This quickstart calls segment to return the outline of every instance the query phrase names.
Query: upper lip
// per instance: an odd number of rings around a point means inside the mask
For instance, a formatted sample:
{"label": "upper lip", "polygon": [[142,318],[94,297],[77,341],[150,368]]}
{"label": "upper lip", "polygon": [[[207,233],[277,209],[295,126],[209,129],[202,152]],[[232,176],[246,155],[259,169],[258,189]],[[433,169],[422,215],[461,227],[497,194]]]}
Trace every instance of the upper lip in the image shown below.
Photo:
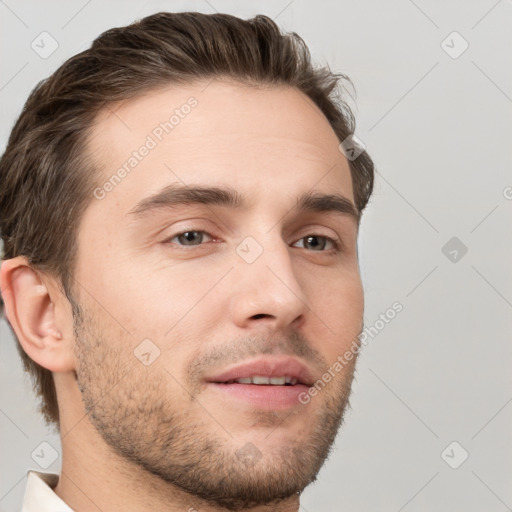
{"label": "upper lip", "polygon": [[207,378],[207,382],[217,383],[221,383],[242,378],[246,378],[255,376],[278,377],[288,376],[297,379],[298,383],[310,386],[315,382],[310,371],[307,366],[296,359],[288,357],[260,357],[260,358],[252,360],[236,365],[221,373]]}

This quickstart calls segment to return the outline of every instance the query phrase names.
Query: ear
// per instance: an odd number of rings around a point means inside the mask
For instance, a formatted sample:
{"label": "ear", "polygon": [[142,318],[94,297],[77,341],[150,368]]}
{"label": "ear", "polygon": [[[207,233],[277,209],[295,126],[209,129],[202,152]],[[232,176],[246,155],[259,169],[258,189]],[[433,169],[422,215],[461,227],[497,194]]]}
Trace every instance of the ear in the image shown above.
{"label": "ear", "polygon": [[26,257],[20,256],[2,262],[0,273],[0,286],[5,306],[5,314],[24,350],[30,358],[43,367],[53,372],[65,372],[73,370],[75,366],[73,347],[74,342],[72,317],[69,302],[57,285],[55,279],[39,273],[30,266]]}

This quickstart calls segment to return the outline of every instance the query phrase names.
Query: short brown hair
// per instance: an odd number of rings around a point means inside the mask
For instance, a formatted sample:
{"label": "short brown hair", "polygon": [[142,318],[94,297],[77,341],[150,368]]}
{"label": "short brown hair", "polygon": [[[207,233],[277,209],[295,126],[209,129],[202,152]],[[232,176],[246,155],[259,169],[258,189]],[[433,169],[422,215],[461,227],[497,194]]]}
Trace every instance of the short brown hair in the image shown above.
{"label": "short brown hair", "polygon": [[[230,79],[252,85],[290,85],[303,92],[320,108],[341,142],[355,131],[355,122],[351,111],[341,94],[341,83],[351,83],[345,75],[332,73],[328,68],[314,68],[305,42],[295,33],[283,34],[271,19],[261,14],[247,21],[227,14],[174,13],[163,12],[146,17],[127,26],[109,30],[100,35],[89,49],[67,60],[53,75],[37,84],[31,93],[11,133],[6,150],[0,161],[0,230],[4,246],[4,260],[24,254],[32,267],[57,278],[72,305],[72,280],[77,249],[77,229],[83,213],[92,199],[98,173],[86,150],[86,142],[96,116],[111,103],[134,98],[153,89],[172,84],[187,84],[217,77]],[[59,412],[52,373],[29,358],[16,339],[25,370],[30,373],[36,394],[41,398],[40,410],[47,423],[59,427]],[[373,190],[374,165],[365,151],[350,163],[356,209],[362,213]]]}

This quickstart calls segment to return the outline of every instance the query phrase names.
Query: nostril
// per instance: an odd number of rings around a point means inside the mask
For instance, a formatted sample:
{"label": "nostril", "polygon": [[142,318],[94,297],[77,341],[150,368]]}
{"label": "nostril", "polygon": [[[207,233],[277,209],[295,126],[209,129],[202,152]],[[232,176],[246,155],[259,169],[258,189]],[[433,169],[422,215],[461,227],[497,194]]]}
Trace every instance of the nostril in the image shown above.
{"label": "nostril", "polygon": [[251,317],[251,319],[255,319],[268,318],[272,318],[272,316],[267,314],[256,314]]}

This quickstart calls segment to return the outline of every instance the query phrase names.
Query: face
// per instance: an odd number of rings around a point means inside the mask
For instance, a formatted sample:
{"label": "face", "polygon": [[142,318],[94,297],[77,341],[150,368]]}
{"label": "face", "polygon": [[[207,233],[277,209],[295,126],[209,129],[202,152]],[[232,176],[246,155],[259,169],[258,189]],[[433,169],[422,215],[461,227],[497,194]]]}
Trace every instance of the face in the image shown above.
{"label": "face", "polygon": [[[100,116],[89,141],[89,151],[103,174],[80,224],[75,290],[76,374],[88,417],[102,439],[128,463],[202,499],[232,509],[277,501],[298,493],[314,479],[332,445],[347,405],[356,357],[325,377],[327,371],[356,339],[362,327],[363,297],[357,258],[357,219],[352,213],[354,200],[348,163],[338,148],[339,142],[325,117],[300,91],[284,86],[264,89],[217,81],[160,90],[107,110]],[[307,391],[316,381],[318,390],[313,397]]]}

